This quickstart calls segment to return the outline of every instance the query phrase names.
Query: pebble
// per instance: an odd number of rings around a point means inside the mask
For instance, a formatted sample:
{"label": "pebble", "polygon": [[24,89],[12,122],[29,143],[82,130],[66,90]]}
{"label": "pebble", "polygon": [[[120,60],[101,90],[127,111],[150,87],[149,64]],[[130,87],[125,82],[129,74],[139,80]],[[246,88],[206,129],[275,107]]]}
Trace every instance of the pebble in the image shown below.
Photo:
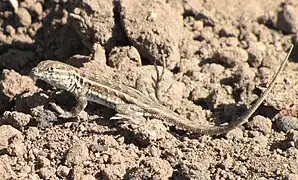
{"label": "pebble", "polygon": [[23,8],[19,8],[16,14],[17,14],[18,17],[20,22],[23,26],[27,26],[31,25],[32,22],[30,13],[29,13],[27,9]]}
{"label": "pebble", "polygon": [[281,131],[286,132],[290,131],[291,129],[296,130],[298,130],[298,118],[290,116],[281,116],[280,118],[276,120],[276,125],[277,129]]}
{"label": "pebble", "polygon": [[0,151],[8,147],[8,139],[16,135],[21,135],[21,132],[13,127],[9,125],[4,125],[0,126]]}
{"label": "pebble", "polygon": [[21,157],[27,152],[26,149],[26,147],[24,143],[24,137],[21,135],[16,135],[14,136],[10,138],[9,137],[7,151],[10,156],[15,156],[20,158]]}
{"label": "pebble", "polygon": [[256,130],[262,132],[264,134],[269,134],[271,132],[272,128],[272,124],[271,120],[262,116],[258,115],[254,117],[253,120],[247,123],[249,129],[254,130]]}
{"label": "pebble", "polygon": [[284,6],[282,11],[278,14],[277,27],[288,34],[295,33],[298,31],[298,18],[297,13],[298,9],[297,5],[296,7],[292,5],[288,4]]}
{"label": "pebble", "polygon": [[67,166],[60,165],[59,167],[58,165],[57,171],[57,175],[63,177],[65,177],[69,174],[70,168],[66,167]]}
{"label": "pebble", "polygon": [[217,57],[218,61],[222,62],[227,67],[235,67],[238,63],[242,63],[247,61],[248,59],[248,54],[244,49],[236,47],[228,47],[221,49],[215,56]]}
{"label": "pebble", "polygon": [[247,51],[248,51],[248,57],[249,55],[248,62],[249,62],[251,66],[256,68],[260,66],[261,66],[263,59],[264,54],[266,50],[266,49],[265,45],[259,42],[255,42],[257,43],[251,43],[250,46]]}
{"label": "pebble", "polygon": [[289,144],[293,144],[297,149],[298,147],[298,131],[292,130],[290,130],[287,134],[287,140],[291,143]]}
{"label": "pebble", "polygon": [[5,111],[3,115],[3,120],[7,123],[11,125],[16,128],[24,127],[25,126],[29,123],[31,119],[31,115],[20,112],[14,111]]}
{"label": "pebble", "polygon": [[135,168],[134,171],[130,172],[128,175],[129,179],[167,179],[171,177],[173,173],[173,169],[168,161],[166,161],[160,158],[154,157],[147,157],[140,162],[139,167]]}
{"label": "pebble", "polygon": [[76,142],[73,147],[70,148],[66,156],[65,165],[70,166],[74,165],[78,165],[82,164],[88,159],[89,155],[88,149],[85,143],[81,142]]}

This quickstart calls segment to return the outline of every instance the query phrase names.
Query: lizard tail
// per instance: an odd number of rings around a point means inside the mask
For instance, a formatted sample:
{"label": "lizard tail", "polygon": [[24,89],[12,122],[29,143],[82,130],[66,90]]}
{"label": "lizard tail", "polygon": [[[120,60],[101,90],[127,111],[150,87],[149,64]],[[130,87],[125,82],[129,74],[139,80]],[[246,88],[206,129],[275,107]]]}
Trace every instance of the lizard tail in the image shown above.
{"label": "lizard tail", "polygon": [[277,72],[274,76],[267,89],[263,92],[258,100],[241,116],[234,121],[233,121],[226,125],[221,126],[217,126],[204,128],[194,128],[194,132],[202,135],[206,134],[211,135],[217,135],[224,134],[237,127],[240,126],[246,122],[258,108],[260,106],[267,96],[271,91],[277,80],[277,79],[283,70],[293,49],[293,47],[295,46],[291,45],[290,49],[280,66]]}

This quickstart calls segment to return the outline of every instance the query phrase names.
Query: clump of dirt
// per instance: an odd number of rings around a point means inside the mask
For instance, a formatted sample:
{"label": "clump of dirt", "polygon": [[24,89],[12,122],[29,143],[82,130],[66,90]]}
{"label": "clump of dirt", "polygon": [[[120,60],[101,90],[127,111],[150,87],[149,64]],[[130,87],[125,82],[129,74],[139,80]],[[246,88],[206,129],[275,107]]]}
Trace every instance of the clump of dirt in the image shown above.
{"label": "clump of dirt", "polygon": [[[158,119],[138,119],[135,123],[110,120],[116,113],[103,106],[92,103],[76,118],[68,120],[61,119],[51,107],[50,102],[55,102],[66,109],[73,107],[75,100],[69,93],[58,90],[41,81],[35,82],[28,77],[31,69],[41,61],[50,59],[65,62],[79,68],[83,73],[96,74],[135,87],[151,98],[156,98],[169,109],[189,119],[191,123],[199,124],[203,126],[218,125],[233,121],[257,99],[270,81],[286,54],[291,44],[297,45],[298,20],[296,15],[298,4],[295,0],[279,0],[275,1],[255,0],[230,0],[220,1],[186,0],[170,1],[162,0],[144,1],[129,0],[115,1],[104,0],[78,1],[9,1],[0,1],[0,67],[2,71],[0,101],[1,118],[0,123],[0,179],[199,179],[298,179],[298,154],[297,71],[297,49],[296,46],[288,64],[270,95],[249,122],[224,135],[215,137],[205,136],[197,137],[194,133]],[[165,61],[166,66],[157,95],[153,87],[158,74],[153,66],[154,62],[161,66]],[[159,75],[163,68],[158,67]]]}

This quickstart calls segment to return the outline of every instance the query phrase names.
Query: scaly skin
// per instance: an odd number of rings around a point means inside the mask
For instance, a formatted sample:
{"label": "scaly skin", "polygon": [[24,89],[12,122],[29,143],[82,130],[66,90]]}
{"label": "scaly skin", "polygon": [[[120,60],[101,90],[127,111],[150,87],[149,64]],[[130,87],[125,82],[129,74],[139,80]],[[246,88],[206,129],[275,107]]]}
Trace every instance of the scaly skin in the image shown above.
{"label": "scaly skin", "polygon": [[235,128],[240,126],[248,120],[268,95],[272,89],[277,79],[287,63],[289,56],[294,46],[292,45],[287,55],[283,61],[268,87],[262,94],[258,100],[240,117],[226,125],[209,127],[202,127],[183,117],[178,115],[178,114],[167,109],[167,108],[156,101],[151,99],[138,90],[110,79],[95,75],[90,76],[81,73],[79,69],[60,62],[47,60],[40,63],[37,67],[32,70],[33,77],[43,80],[55,87],[71,92],[77,99],[77,105],[69,112],[65,112],[57,106],[54,106],[58,112],[60,112],[60,117],[69,118],[77,116],[86,106],[88,101],[92,101],[99,104],[115,109],[117,113],[117,117],[129,119],[133,121],[146,117],[153,117],[162,120],[200,135],[217,135],[226,133]]}

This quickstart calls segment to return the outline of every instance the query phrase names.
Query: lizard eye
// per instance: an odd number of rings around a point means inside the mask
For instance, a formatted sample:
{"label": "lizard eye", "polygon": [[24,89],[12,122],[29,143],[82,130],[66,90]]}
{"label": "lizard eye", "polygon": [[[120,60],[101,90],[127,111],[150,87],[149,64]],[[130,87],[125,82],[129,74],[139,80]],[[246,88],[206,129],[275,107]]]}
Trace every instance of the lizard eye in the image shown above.
{"label": "lizard eye", "polygon": [[48,69],[49,71],[53,71],[55,69],[53,67],[49,67]]}

